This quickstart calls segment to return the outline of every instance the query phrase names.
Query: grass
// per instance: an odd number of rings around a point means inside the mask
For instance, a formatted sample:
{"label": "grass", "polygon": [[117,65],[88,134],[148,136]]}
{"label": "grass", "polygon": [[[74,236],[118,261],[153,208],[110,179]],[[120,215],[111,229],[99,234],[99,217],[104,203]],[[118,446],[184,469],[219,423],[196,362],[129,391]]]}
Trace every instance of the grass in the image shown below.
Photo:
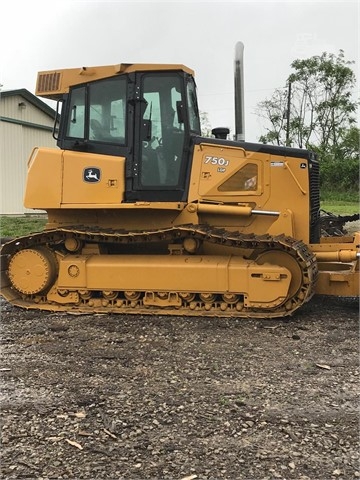
{"label": "grass", "polygon": [[321,209],[325,210],[325,211],[333,213],[337,215],[351,215],[359,212],[359,203],[357,202],[346,201],[332,200],[325,200],[321,202]]}
{"label": "grass", "polygon": [[45,225],[47,219],[46,215],[26,215],[16,216],[0,215],[0,227],[1,237],[15,237],[24,235],[35,232],[42,231]]}
{"label": "grass", "polygon": [[346,191],[336,191],[329,189],[323,189],[321,192],[320,203],[323,210],[330,212],[337,215],[351,215],[359,212],[359,191],[352,190]]}

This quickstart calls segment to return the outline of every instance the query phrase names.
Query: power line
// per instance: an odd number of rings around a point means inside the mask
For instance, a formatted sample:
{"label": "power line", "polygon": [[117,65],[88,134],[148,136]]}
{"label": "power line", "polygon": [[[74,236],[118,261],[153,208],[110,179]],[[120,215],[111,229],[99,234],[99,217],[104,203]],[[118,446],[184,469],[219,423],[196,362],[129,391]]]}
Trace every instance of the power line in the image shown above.
{"label": "power line", "polygon": [[[264,91],[287,90],[287,86],[282,86],[284,87],[265,88],[261,89],[257,89],[247,90],[245,88],[245,93],[250,93]],[[199,91],[198,95],[199,97],[204,96],[212,96],[229,95],[233,95],[233,92],[207,93],[200,93]]]}

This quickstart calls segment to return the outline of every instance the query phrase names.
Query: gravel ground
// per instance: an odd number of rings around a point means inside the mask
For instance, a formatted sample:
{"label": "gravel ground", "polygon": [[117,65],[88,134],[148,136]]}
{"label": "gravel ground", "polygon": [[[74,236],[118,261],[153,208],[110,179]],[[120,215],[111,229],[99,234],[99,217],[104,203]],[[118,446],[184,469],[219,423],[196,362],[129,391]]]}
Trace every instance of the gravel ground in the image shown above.
{"label": "gravel ground", "polygon": [[353,479],[359,477],[359,418],[358,414],[359,358],[358,302],[354,299],[338,299],[317,296],[289,320],[236,320],[200,318],[105,315],[74,315],[33,312],[13,307],[1,300],[2,313],[1,400],[2,432],[1,466],[3,479],[189,479],[318,479]]}

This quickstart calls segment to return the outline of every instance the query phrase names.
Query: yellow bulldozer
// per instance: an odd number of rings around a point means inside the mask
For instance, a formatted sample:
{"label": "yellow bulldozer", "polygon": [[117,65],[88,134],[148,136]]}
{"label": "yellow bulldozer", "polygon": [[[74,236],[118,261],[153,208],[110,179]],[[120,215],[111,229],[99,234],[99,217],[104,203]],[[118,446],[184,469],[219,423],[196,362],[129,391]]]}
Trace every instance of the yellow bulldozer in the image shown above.
{"label": "yellow bulldozer", "polygon": [[211,138],[201,136],[200,119],[193,71],[181,64],[125,64],[38,72],[36,91],[38,96],[57,101],[58,121],[53,129],[58,148],[34,148],[29,158],[24,202],[25,208],[46,210],[47,222],[44,231],[10,240],[2,246],[1,295],[11,303],[22,308],[69,312],[271,318],[291,315],[316,293],[341,296],[357,296],[359,292],[359,254],[360,232],[349,236],[322,236],[319,185],[319,164],[314,154],[309,150],[246,142],[243,137],[242,82],[242,54],[235,59],[236,132],[234,139],[228,139],[229,129],[215,128]]}

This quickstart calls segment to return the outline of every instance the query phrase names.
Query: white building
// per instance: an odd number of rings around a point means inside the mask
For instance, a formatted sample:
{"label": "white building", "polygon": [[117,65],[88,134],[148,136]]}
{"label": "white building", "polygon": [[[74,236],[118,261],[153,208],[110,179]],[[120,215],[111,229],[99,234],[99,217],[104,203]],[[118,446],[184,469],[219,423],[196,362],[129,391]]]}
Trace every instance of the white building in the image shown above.
{"label": "white building", "polygon": [[56,142],[52,135],[55,116],[55,111],[40,99],[25,89],[2,91],[0,95],[0,157],[1,179],[0,202],[0,214],[16,215],[26,213],[41,213],[23,208],[23,200],[25,183],[27,171],[27,163],[33,148],[37,146],[50,147],[56,147]]}

